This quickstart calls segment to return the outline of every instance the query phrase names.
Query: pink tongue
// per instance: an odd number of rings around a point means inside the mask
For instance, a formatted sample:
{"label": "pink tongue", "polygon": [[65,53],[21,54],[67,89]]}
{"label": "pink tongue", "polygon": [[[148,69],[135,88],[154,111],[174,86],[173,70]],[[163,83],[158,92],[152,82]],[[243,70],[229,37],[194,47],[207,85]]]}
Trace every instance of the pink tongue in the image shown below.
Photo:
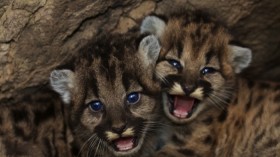
{"label": "pink tongue", "polygon": [[120,151],[124,151],[132,149],[134,144],[134,140],[131,136],[130,138],[121,138],[115,141],[115,144],[116,146]]}
{"label": "pink tongue", "polygon": [[175,96],[174,104],[174,108],[173,112],[174,116],[178,117],[179,118],[186,118],[187,116],[191,111],[192,107],[194,103],[194,99],[192,98],[179,96]]}

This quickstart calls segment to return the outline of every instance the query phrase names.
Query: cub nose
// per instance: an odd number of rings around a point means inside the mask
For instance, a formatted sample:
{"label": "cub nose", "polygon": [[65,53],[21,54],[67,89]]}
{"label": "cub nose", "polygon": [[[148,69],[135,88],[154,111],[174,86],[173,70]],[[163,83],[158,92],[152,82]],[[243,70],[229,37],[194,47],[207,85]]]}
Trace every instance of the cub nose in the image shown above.
{"label": "cub nose", "polygon": [[126,128],[127,125],[124,123],[116,125],[115,124],[112,128],[112,131],[119,134],[122,134]]}
{"label": "cub nose", "polygon": [[193,92],[194,88],[194,86],[190,85],[184,85],[182,89],[183,89],[184,93],[188,96]]}

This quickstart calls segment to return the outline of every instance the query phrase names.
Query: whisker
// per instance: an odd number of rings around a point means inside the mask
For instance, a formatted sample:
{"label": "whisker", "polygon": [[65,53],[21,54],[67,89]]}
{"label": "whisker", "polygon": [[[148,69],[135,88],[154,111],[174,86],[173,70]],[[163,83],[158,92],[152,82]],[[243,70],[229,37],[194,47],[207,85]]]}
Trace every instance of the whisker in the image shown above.
{"label": "whisker", "polygon": [[94,157],[96,157],[100,144],[101,140],[99,138],[98,144],[95,151]]}
{"label": "whisker", "polygon": [[82,151],[85,147],[86,144],[90,141],[91,141],[91,139],[96,137],[96,134],[93,134],[92,136],[88,138],[89,139],[85,141],[79,151],[78,156],[79,157],[80,156]]}
{"label": "whisker", "polygon": [[219,92],[212,94],[208,97],[211,102],[219,108],[221,108],[223,110],[227,107],[224,105],[226,105],[229,103],[225,100],[228,99],[233,95],[230,92],[226,91],[222,92],[224,93],[217,93]]}
{"label": "whisker", "polygon": [[215,106],[219,109],[224,110],[224,107],[218,102],[214,99],[210,98],[208,99],[212,102],[210,103]]}
{"label": "whisker", "polygon": [[92,139],[90,144],[88,148],[88,156],[92,157],[91,156],[91,154],[93,149],[92,148],[94,147],[98,140],[98,138],[93,138],[95,139]]}
{"label": "whisker", "polygon": [[160,73],[156,71],[157,72],[155,72],[157,77],[161,80],[164,82],[162,83],[169,84],[169,81],[164,77],[166,76],[164,76]]}

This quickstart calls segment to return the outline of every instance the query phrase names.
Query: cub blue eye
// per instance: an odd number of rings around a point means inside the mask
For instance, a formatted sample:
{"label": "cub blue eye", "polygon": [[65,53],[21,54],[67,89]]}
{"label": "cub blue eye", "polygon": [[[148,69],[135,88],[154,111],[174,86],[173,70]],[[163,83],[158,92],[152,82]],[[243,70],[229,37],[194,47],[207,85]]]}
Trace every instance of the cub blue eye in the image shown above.
{"label": "cub blue eye", "polygon": [[88,105],[92,111],[97,112],[102,110],[103,108],[103,104],[99,101],[92,101],[88,103]]}
{"label": "cub blue eye", "polygon": [[178,61],[171,59],[172,60],[168,60],[169,64],[176,68],[177,69],[183,68],[182,67],[179,61]]}
{"label": "cub blue eye", "polygon": [[129,104],[133,104],[137,103],[140,99],[140,94],[137,92],[133,92],[127,95],[127,103]]}
{"label": "cub blue eye", "polygon": [[201,72],[202,75],[210,74],[216,72],[216,69],[210,67],[206,67],[202,69]]}

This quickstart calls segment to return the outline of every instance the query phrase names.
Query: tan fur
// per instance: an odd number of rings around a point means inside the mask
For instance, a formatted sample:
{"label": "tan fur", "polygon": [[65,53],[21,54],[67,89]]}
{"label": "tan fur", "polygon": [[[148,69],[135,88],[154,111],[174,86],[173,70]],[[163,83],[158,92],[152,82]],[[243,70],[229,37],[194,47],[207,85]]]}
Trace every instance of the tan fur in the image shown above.
{"label": "tan fur", "polygon": [[[201,17],[201,14],[194,12],[189,12],[169,16],[163,34],[158,35],[162,45],[160,58],[156,67],[156,73],[158,77],[166,87],[165,91],[174,96],[179,95],[186,95],[200,100],[197,108],[194,113],[190,118],[180,119],[173,117],[169,110],[170,103],[166,95],[164,98],[164,107],[167,118],[174,124],[170,140],[154,157],[179,157],[183,156],[208,157],[275,157],[280,155],[280,96],[280,85],[272,83],[250,81],[237,76],[234,72],[235,65],[231,59],[232,50],[230,48],[229,43],[232,38],[225,27],[219,24],[212,17],[208,18]],[[201,74],[201,70],[205,67],[212,67],[218,71],[207,74]],[[183,68],[177,69],[168,62],[170,59],[178,61]],[[184,92],[184,88],[195,89],[188,93]],[[200,84],[201,80],[205,82]]]}
{"label": "tan fur", "polygon": [[110,131],[106,131],[105,134],[107,135],[107,139],[110,141],[112,141],[120,137],[119,136],[119,135]]}
{"label": "tan fur", "polygon": [[[235,156],[279,156],[280,150],[280,143],[278,139],[280,138],[279,118],[279,101],[273,101],[280,96],[280,91],[276,84],[263,83],[272,86],[264,90],[260,85],[256,84],[252,89],[248,88],[247,81],[240,80],[238,84],[238,88],[237,95],[238,100],[236,104],[229,106],[228,110],[229,114],[227,120],[223,124],[217,126],[217,130],[221,130],[220,134],[224,135],[219,138],[217,145],[216,153],[219,156],[224,156],[228,155]],[[250,94],[252,94],[251,106],[250,110],[246,109],[246,105],[250,98]],[[253,141],[264,132],[263,138],[261,138],[259,142]],[[260,97],[264,97],[261,101]],[[247,114],[243,112],[247,110]],[[229,151],[231,147],[233,151]]]}
{"label": "tan fur", "polygon": [[202,100],[203,98],[203,92],[202,88],[197,88],[195,91],[190,94],[190,96],[195,98],[199,100]]}
{"label": "tan fur", "polygon": [[[107,135],[107,139],[110,141],[112,141],[120,137],[119,135],[110,131],[106,131],[105,134]],[[122,133],[122,137],[127,137],[135,135],[134,134],[133,128],[129,128],[127,129]]]}
{"label": "tan fur", "polygon": [[181,87],[178,83],[176,83],[171,87],[173,88],[169,89],[168,93],[170,94],[179,95],[184,95],[184,92]]}
{"label": "tan fur", "polygon": [[126,137],[133,135],[134,135],[134,129],[133,128],[129,128],[127,129],[123,132],[123,136]]}

